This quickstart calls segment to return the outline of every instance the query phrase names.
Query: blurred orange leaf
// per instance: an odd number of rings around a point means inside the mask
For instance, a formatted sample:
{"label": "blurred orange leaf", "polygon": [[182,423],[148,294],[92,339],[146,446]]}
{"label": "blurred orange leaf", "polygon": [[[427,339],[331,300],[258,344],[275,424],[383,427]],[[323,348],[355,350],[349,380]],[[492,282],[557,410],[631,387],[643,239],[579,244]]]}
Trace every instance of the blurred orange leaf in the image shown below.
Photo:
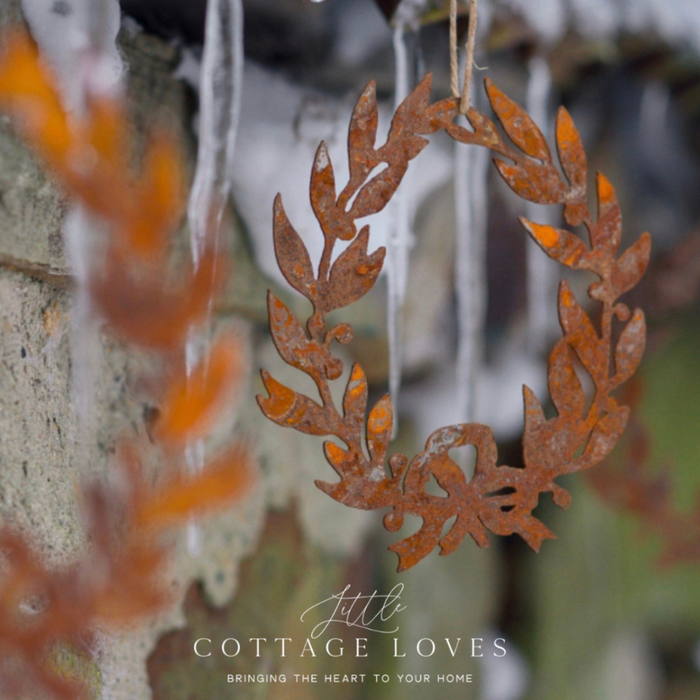
{"label": "blurred orange leaf", "polygon": [[251,481],[250,457],[242,446],[234,446],[207,466],[199,473],[190,477],[181,476],[175,479],[158,491],[138,502],[134,518],[136,526],[143,531],[158,531],[184,523],[191,517],[227,506],[245,490]]}
{"label": "blurred orange leaf", "polygon": [[17,127],[46,160],[71,195],[77,197],[96,214],[108,220],[119,234],[124,245],[136,256],[154,256],[162,253],[181,212],[184,180],[180,156],[173,140],[163,137],[156,139],[145,148],[143,172],[135,179],[129,171],[126,154],[126,119],[118,104],[110,99],[89,97],[86,116],[82,120],[69,119],[64,110],[50,74],[42,64],[34,43],[23,33],[14,33],[5,38],[6,49],[0,61],[0,101],[14,114]]}
{"label": "blurred orange leaf", "polygon": [[177,446],[202,437],[209,429],[243,375],[242,349],[240,343],[229,335],[216,341],[208,357],[204,358],[189,378],[181,375],[176,376],[167,389],[155,433],[162,440]]}
{"label": "blurred orange leaf", "polygon": [[165,269],[159,265],[135,266],[133,262],[121,255],[109,255],[103,274],[94,274],[91,283],[91,293],[97,307],[108,322],[110,331],[127,342],[155,349],[174,349],[183,343],[191,327],[201,322],[207,314],[212,299],[219,290],[224,277],[224,266],[217,260],[213,250],[207,250],[196,271],[189,270],[180,274],[180,285],[168,288]]}

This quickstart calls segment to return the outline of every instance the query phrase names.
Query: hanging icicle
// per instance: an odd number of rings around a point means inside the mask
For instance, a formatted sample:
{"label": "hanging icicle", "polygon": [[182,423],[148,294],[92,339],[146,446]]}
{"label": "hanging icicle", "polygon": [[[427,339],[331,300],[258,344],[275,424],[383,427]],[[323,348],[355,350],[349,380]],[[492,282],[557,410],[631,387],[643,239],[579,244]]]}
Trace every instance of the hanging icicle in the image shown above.
{"label": "hanging icicle", "polygon": [[[533,354],[538,355],[546,350],[549,340],[557,331],[555,295],[557,283],[557,264],[541,254],[539,247],[531,238],[526,243],[527,283],[527,342],[529,351]],[[542,56],[534,56],[529,63],[529,79],[526,98],[526,109],[543,133],[547,134],[550,129],[550,108],[552,93],[552,75],[547,61]],[[556,223],[552,209],[528,201],[525,205],[525,217],[529,220],[543,220],[547,225]]]}
{"label": "hanging icicle", "polygon": [[456,232],[456,252],[454,269],[457,310],[458,343],[457,350],[457,383],[456,416],[460,422],[473,422],[476,418],[477,394],[477,381],[483,358],[483,342],[487,299],[486,252],[488,214],[488,200],[487,185],[490,160],[488,150],[471,148],[463,143],[455,142],[455,172],[454,177]]}
{"label": "hanging icicle", "polygon": [[[398,406],[398,397],[401,385],[403,348],[402,315],[407,286],[410,251],[414,243],[413,224],[415,212],[411,189],[412,173],[408,172],[404,180],[404,188],[396,198],[393,207],[393,220],[387,245],[387,275],[388,283],[387,306],[387,330],[389,349],[389,393],[394,406]],[[419,35],[421,13],[424,3],[416,0],[410,1],[406,0],[398,8],[394,17],[393,45],[395,57],[395,108],[399,105],[415,87],[420,70],[421,57]],[[394,431],[398,426],[398,411],[394,411]]]}
{"label": "hanging icicle", "polygon": [[205,238],[209,235],[217,236],[226,203],[231,190],[233,160],[236,136],[240,113],[244,58],[243,45],[243,9],[241,0],[210,0],[207,11],[200,84],[199,141],[195,175],[187,210],[193,258],[198,263]]}
{"label": "hanging icicle", "polygon": [[[201,70],[200,88],[199,135],[196,171],[187,210],[192,257],[196,268],[209,241],[218,250],[221,221],[231,190],[235,144],[240,114],[244,56],[243,43],[243,9],[241,0],[210,0],[207,9],[204,47]],[[202,358],[208,357],[211,337],[211,307],[204,327],[192,328],[186,347],[186,368],[189,376]],[[186,446],[185,453],[186,462],[191,473],[199,472],[204,466],[204,444],[198,441]],[[188,549],[193,556],[200,552],[200,535],[198,527],[193,521],[188,529]]]}
{"label": "hanging icicle", "polygon": [[[455,284],[457,307],[457,369],[456,416],[465,422],[475,421],[477,396],[477,380],[483,356],[483,344],[487,297],[486,292],[486,263],[488,154],[480,149],[471,149],[456,141],[454,178],[456,231]],[[470,1],[469,31],[461,68],[463,77],[461,90],[459,79],[457,25],[457,1],[452,0],[450,10],[450,40],[451,86],[453,97],[458,98],[463,119],[479,93],[473,89],[472,76],[476,34],[478,26],[478,10],[476,0]]]}
{"label": "hanging icicle", "polygon": [[[121,79],[124,69],[116,44],[120,23],[120,12],[117,0],[75,0],[70,13],[60,12],[55,5],[38,0],[22,0],[22,10],[34,37],[57,76],[62,100],[68,113],[79,118],[85,111],[88,98],[96,96],[114,98],[121,88]],[[84,467],[90,464],[90,447],[94,430],[96,413],[94,409],[95,381],[101,360],[101,349],[98,320],[94,311],[88,285],[89,275],[94,259],[94,244],[101,224],[81,204],[73,204],[69,210],[63,225],[63,235],[67,262],[75,284],[71,313],[71,397],[76,419],[76,462]]]}

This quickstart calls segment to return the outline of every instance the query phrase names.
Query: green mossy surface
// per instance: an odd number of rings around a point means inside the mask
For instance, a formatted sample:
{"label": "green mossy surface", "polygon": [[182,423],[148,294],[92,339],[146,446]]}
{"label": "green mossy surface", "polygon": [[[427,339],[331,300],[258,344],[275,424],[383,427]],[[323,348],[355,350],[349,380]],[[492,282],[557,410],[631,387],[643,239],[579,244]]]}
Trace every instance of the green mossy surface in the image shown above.
{"label": "green mossy surface", "polygon": [[[580,474],[560,482],[572,492],[573,504],[567,512],[548,508],[543,518],[558,538],[544,544],[539,556],[523,554],[527,560],[527,602],[532,616],[525,649],[536,673],[528,700],[620,700],[621,693],[651,693],[660,670],[653,655],[678,657],[674,666],[688,666],[688,676],[669,682],[676,697],[700,697],[700,681],[691,666],[692,650],[700,630],[700,562],[660,567],[663,542],[644,519],[606,506]],[[700,400],[700,333],[693,321],[678,325],[670,340],[651,352],[639,371],[644,396],[637,410],[650,440],[649,474],[668,474],[675,508],[686,513],[695,505],[700,484]],[[614,469],[627,456],[626,436],[611,455],[609,467]]]}

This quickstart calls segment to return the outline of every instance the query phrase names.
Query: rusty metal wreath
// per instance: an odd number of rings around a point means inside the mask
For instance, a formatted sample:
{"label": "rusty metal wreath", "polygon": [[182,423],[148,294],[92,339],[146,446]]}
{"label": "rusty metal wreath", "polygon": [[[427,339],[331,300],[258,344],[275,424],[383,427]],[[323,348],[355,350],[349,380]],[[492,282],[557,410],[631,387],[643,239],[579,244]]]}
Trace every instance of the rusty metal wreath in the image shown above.
{"label": "rusty metal wreath", "polygon": [[[498,535],[518,534],[536,551],[553,533],[532,514],[541,493],[550,492],[555,503],[565,509],[572,501],[569,493],[554,482],[558,476],[590,468],[608,455],[626,426],[629,411],[610,394],[635,372],[643,354],[646,334],[644,314],[616,300],[639,282],[649,262],[650,236],[646,233],[618,257],[622,231],[621,211],[613,187],[602,174],[597,177],[598,212],[594,218],[587,204],[587,161],[581,138],[567,110],[559,108],[556,125],[556,141],[563,178],[539,129],[525,111],[486,79],[488,99],[514,149],[487,116],[472,108],[466,114],[472,130],[453,123],[459,111],[458,97],[430,104],[431,76],[427,76],[396,110],[385,145],[375,148],[378,115],[374,83],[368,85],[354,108],[348,137],[349,181],[338,196],[327,147],[321,142],[311,170],[310,202],[326,241],[316,275],[304,244],[287,217],[279,194],[274,203],[274,245],[279,266],[288,283],[311,302],[314,311],[304,328],[279,297],[267,294],[272,337],[282,360],[312,377],[318,389],[321,403],[280,384],[264,369],[261,376],[270,397],[257,396],[264,415],[279,425],[313,435],[336,437],[343,446],[329,440],[324,443],[325,456],[340,477],[339,483],[316,482],[317,487],[344,505],[365,510],[389,508],[383,525],[394,533],[403,526],[406,513],[423,519],[420,530],[389,547],[399,556],[399,571],[409,569],[439,545],[441,556],[453,552],[468,533],[480,547],[489,547],[488,530]],[[356,221],[380,211],[394,194],[410,163],[429,142],[422,137],[442,130],[460,142],[486,147],[501,157],[493,161],[502,177],[519,196],[535,203],[563,205],[566,224],[586,227],[590,246],[572,232],[521,219],[523,226],[549,257],[570,268],[593,272],[600,279],[589,286],[589,296],[602,305],[598,330],[577,300],[568,282],[560,281],[558,306],[563,335],[550,353],[548,369],[549,394],[558,415],[548,420],[536,395],[525,385],[524,469],[497,465],[497,448],[491,427],[480,424],[458,424],[436,430],[427,440],[424,450],[411,460],[401,453],[388,457],[394,413],[388,395],[379,400],[367,416],[368,384],[360,364],[353,365],[340,412],[332,399],[329,382],[340,379],[344,364],[331,354],[331,342],[349,343],[354,332],[348,323],[327,327],[326,314],[357,301],[373,287],[382,267],[386,250],[367,251],[369,226],[358,231]],[[448,451],[469,444],[477,449],[476,469],[470,481]],[[574,365],[574,355],[591,378],[595,391],[589,406]],[[447,495],[441,497],[425,491],[431,474]],[[351,242],[333,262],[333,250],[337,240]],[[625,326],[613,335],[614,318]],[[368,181],[375,167],[386,166]],[[445,524],[456,518],[444,536]]]}

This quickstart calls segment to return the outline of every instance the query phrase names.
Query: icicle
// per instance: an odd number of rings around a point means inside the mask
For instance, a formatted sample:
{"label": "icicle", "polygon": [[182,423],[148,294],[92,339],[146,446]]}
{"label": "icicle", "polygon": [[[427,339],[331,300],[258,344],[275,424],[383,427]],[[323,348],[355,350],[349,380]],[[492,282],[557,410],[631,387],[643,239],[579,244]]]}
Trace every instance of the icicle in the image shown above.
{"label": "icicle", "polygon": [[[244,56],[243,45],[243,9],[241,0],[209,0],[206,18],[205,39],[200,82],[199,141],[195,175],[187,210],[193,263],[197,266],[207,245],[213,245],[218,251],[221,220],[231,189],[235,143],[240,114]],[[186,369],[189,377],[200,359],[208,357],[211,329],[209,319],[203,327],[191,329],[186,348]],[[188,468],[192,473],[204,467],[204,446],[201,440],[186,446],[185,455]],[[188,527],[187,544],[191,555],[196,556],[201,548],[199,527],[193,520]]]}
{"label": "icicle", "polygon": [[[22,0],[22,10],[42,53],[57,74],[62,101],[67,112],[79,116],[84,110],[89,95],[114,96],[119,92],[123,66],[116,45],[120,14],[118,0],[74,0],[67,13],[59,3],[51,3],[44,0]],[[71,397],[77,424],[75,460],[82,468],[90,464],[90,445],[95,426],[94,398],[96,377],[101,359],[101,348],[98,325],[92,306],[88,285],[90,270],[94,257],[94,243],[99,234],[100,223],[81,205],[73,205],[67,214],[63,228],[66,260],[75,282],[71,314]]]}
{"label": "icicle", "polygon": [[[66,253],[76,284],[72,307],[72,339],[71,346],[73,403],[78,422],[77,440],[79,462],[84,466],[89,465],[89,452],[95,428],[95,385],[102,360],[102,350],[98,320],[93,307],[89,289],[90,269],[94,262],[94,246],[102,224],[81,205],[74,205],[66,218],[63,231]],[[116,37],[119,27],[119,8],[115,0],[83,0],[83,27],[77,26],[78,33],[83,30],[88,40],[84,46],[77,40],[75,59],[80,70],[76,76],[65,76],[65,79],[76,81],[73,85],[73,98],[77,103],[70,106],[80,114],[85,108],[87,98],[93,96],[116,98],[121,88],[121,80],[124,70],[116,45]]]}
{"label": "icicle", "polygon": [[98,323],[93,307],[88,285],[90,269],[93,259],[93,246],[98,224],[81,205],[73,205],[69,211],[63,225],[65,252],[75,283],[71,312],[71,398],[77,421],[77,431],[76,440],[79,464],[84,467],[88,462],[90,437],[93,433],[96,413],[94,409],[95,382],[102,356]]}
{"label": "icicle", "polygon": [[199,138],[196,170],[191,194],[188,204],[188,221],[190,230],[193,259],[198,263],[208,234],[217,236],[226,202],[231,190],[233,156],[241,106],[241,91],[243,75],[243,9],[241,0],[210,0],[207,8],[204,52],[202,61],[200,87]]}
{"label": "icicle", "polygon": [[[527,310],[528,316],[527,339],[528,347],[531,353],[538,354],[548,345],[549,338],[556,329],[556,264],[544,255],[535,242],[528,237],[526,244],[527,276]],[[552,89],[552,79],[549,67],[545,59],[536,55],[530,60],[529,67],[530,75],[526,100],[527,111],[538,125],[544,134],[548,135],[550,122],[549,107]],[[546,207],[528,202],[525,206],[525,218],[543,223],[556,224],[555,213],[552,207]]]}
{"label": "icicle", "polygon": [[[401,385],[403,348],[402,331],[402,311],[407,287],[410,250],[414,243],[413,226],[414,213],[412,190],[413,171],[409,168],[399,189],[394,197],[393,214],[394,221],[390,231],[387,247],[388,292],[387,301],[387,330],[389,345],[389,392],[394,408],[394,430],[398,425],[398,397]],[[395,100],[396,108],[405,99],[415,85],[420,61],[419,38],[419,15],[417,14],[411,19],[399,16],[394,29],[393,42],[396,63]]]}
{"label": "icicle", "polygon": [[[488,204],[487,187],[490,156],[486,149],[478,148],[455,142],[455,176],[454,180],[455,196],[456,236],[455,277],[457,308],[458,342],[457,355],[457,397],[456,416],[459,421],[470,422],[475,420],[477,396],[476,392],[477,380],[483,357],[483,344],[487,297],[486,292],[486,249]],[[472,103],[478,102],[479,90],[472,91]]]}

